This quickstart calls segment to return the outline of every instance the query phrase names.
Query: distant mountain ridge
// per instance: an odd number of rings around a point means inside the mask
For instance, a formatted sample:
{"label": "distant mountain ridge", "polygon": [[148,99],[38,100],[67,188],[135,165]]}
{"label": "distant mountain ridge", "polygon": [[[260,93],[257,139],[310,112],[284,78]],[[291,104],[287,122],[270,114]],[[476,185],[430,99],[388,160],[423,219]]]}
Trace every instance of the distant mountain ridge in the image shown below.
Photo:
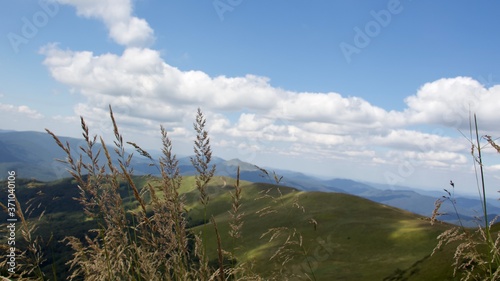
{"label": "distant mountain ridge", "polygon": [[[399,187],[389,189],[387,185],[366,183],[347,179],[334,179],[324,180],[298,172],[292,171],[267,168],[268,176],[256,165],[236,159],[225,160],[218,157],[213,157],[211,162],[217,166],[216,176],[235,178],[238,165],[240,169],[240,179],[252,182],[275,183],[273,171],[281,178],[280,184],[297,188],[304,191],[317,191],[346,193],[369,199],[376,202],[406,210],[425,216],[430,216],[434,208],[434,203],[440,196],[426,195],[407,187]],[[22,132],[0,130],[0,179],[5,179],[9,170],[16,170],[19,176],[23,178],[33,178],[44,181],[50,181],[70,176],[63,165],[54,159],[65,159],[66,155],[56,144],[51,136],[47,133],[26,131]],[[481,203],[478,199],[456,198],[457,206],[466,225],[473,225],[475,216],[480,217]],[[158,175],[158,169],[150,165],[150,160],[135,154],[131,163],[136,175],[147,174]],[[191,163],[191,157],[179,157],[179,168],[182,175],[193,175],[195,170]],[[451,205],[448,201],[442,207],[442,211],[449,214],[440,219],[457,224],[458,220]],[[80,152],[79,146],[85,145],[83,139],[60,137],[62,142],[68,142],[72,151],[76,153]],[[491,214],[500,214],[500,208],[496,205],[489,204],[488,209]],[[101,145],[96,145],[97,150]],[[158,158],[159,154],[152,157]],[[106,160],[102,158],[102,164]]]}

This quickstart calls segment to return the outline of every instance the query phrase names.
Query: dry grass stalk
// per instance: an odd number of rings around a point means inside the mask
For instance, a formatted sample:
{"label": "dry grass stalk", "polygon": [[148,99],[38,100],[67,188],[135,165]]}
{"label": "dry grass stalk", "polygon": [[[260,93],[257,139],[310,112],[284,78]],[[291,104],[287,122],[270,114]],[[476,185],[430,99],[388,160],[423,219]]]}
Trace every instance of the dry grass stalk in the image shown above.
{"label": "dry grass stalk", "polygon": [[232,208],[230,212],[231,220],[230,225],[229,223],[230,228],[229,235],[234,239],[232,240],[241,238],[241,231],[244,223],[243,219],[244,213],[240,213],[242,194],[242,189],[240,185],[240,167],[238,166],[237,170],[237,174],[236,183],[234,186],[234,192],[235,193],[231,192],[232,204]]}
{"label": "dry grass stalk", "polygon": [[[478,220],[478,227],[474,233],[471,229],[465,228],[460,220],[461,226],[447,230],[438,236],[438,243],[433,252],[434,254],[443,247],[451,244],[455,249],[453,260],[454,271],[454,275],[463,280],[500,280],[500,253],[499,251],[500,237],[497,232],[495,240],[491,227],[496,218],[489,222],[486,197],[482,153],[482,148],[478,131],[476,115],[474,113],[474,122],[471,121],[470,137],[471,151],[475,166],[479,165],[479,172],[476,168],[476,176],[478,183],[478,192],[482,204],[483,218]],[[454,208],[456,215],[460,218],[456,206],[456,202],[451,192],[445,189],[445,191],[448,195],[436,201],[436,206],[430,223],[434,223],[440,214],[439,209],[444,201],[449,200]],[[500,148],[491,137],[486,135],[484,138],[496,151],[500,153]],[[454,183],[450,181],[450,185],[454,188]]]}
{"label": "dry grass stalk", "polygon": [[[77,184],[79,198],[73,198],[80,203],[87,219],[95,222],[96,228],[88,231],[82,239],[70,236],[62,240],[74,250],[72,258],[67,262],[71,270],[69,279],[74,280],[214,280],[264,280],[252,270],[252,266],[244,263],[228,265],[224,263],[224,257],[229,257],[234,261],[235,254],[224,250],[216,220],[212,217],[217,242],[218,268],[210,268],[204,240],[199,234],[192,234],[187,228],[185,199],[179,192],[182,182],[176,157],[172,152],[172,143],[165,128],[161,127],[162,143],[162,155],[157,163],[149,153],[133,142],[127,142],[141,155],[149,159],[162,175],[160,179],[151,179],[142,189],[137,185],[130,167],[132,154],[126,154],[123,137],[120,133],[111,106],[110,117],[113,125],[114,149],[110,150],[103,139],[99,137],[100,145],[98,149],[98,136],[92,136],[85,120],[81,117],[81,126],[85,145],[78,148],[79,153],[76,157],[68,142],[64,143],[52,132],[46,129],[56,143],[66,153],[66,158],[59,161],[65,164]],[[194,145],[195,158],[190,159],[197,172],[195,183],[200,195],[200,201],[205,209],[205,223],[209,199],[207,187],[215,172],[215,165],[211,165],[212,152],[203,114],[198,108],[195,124],[196,138]],[[292,227],[277,227],[271,229],[261,237],[270,236],[269,241],[285,238],[270,259],[276,261],[276,272],[266,280],[282,280],[284,268],[295,256],[292,247],[302,247],[302,236]],[[238,167],[236,183],[231,193],[232,203],[230,214],[231,218],[229,236],[234,240],[241,239],[244,222],[241,207],[243,191],[240,184]],[[43,258],[38,238],[34,238],[35,226],[25,219],[19,203],[19,216],[22,221],[23,236],[30,246],[20,257],[26,257],[26,264],[39,265]],[[262,198],[271,199],[273,204],[258,214],[268,215],[284,208],[304,210],[296,200],[288,205],[279,187],[265,191]],[[130,200],[138,209],[127,210],[122,196],[124,184],[128,188]],[[38,266],[26,267],[23,278],[35,272],[41,278],[43,274]],[[274,179],[278,185],[282,179],[273,173]],[[313,218],[309,222],[318,225]],[[202,235],[207,233],[206,227]]]}
{"label": "dry grass stalk", "polygon": [[218,272],[217,270],[218,276],[220,281],[224,281],[225,279],[224,264],[224,260],[222,246],[221,240],[218,229],[217,224],[214,217],[212,215],[211,219],[212,223],[214,226],[216,236],[217,244],[218,259],[219,267]]}
{"label": "dry grass stalk", "polygon": [[[315,230],[317,226],[317,221],[313,218],[309,218],[306,222],[296,221],[291,225],[281,225],[268,229],[260,238],[268,237],[268,243],[279,240],[278,245],[270,260],[276,262],[276,266],[275,271],[271,277],[280,280],[283,278],[306,278],[310,280],[316,280],[311,264],[308,263],[310,274],[302,273],[306,276],[297,276],[286,271],[286,268],[289,263],[300,257],[307,257],[307,252],[303,245],[303,238],[302,233],[298,232],[296,225],[304,223],[313,224]],[[262,172],[263,176],[274,182],[277,185],[262,191],[261,194],[256,200],[270,200],[269,204],[256,212],[260,217],[267,216],[271,214],[282,212],[287,213],[285,221],[290,221],[289,218],[293,215],[295,210],[305,212],[305,208],[299,203],[299,196],[295,196],[289,201],[282,192],[279,186],[284,177],[277,175],[274,171],[271,173],[262,168],[255,166]]]}
{"label": "dry grass stalk", "polygon": [[191,158],[192,166],[197,170],[197,175],[195,179],[196,183],[196,186],[200,193],[200,201],[205,208],[208,204],[209,200],[209,196],[206,189],[209,182],[213,177],[215,173],[215,165],[210,166],[211,159],[212,155],[208,133],[205,128],[206,124],[206,120],[203,114],[199,108],[198,109],[196,119],[196,121],[193,125],[194,129],[196,133],[196,139],[194,142],[194,149],[195,157]]}

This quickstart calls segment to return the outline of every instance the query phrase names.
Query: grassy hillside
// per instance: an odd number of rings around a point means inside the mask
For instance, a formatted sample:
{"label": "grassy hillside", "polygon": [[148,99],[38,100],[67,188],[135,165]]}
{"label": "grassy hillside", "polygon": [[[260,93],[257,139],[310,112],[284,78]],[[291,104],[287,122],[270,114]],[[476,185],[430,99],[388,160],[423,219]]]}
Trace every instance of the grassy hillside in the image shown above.
{"label": "grassy hillside", "polygon": [[[391,276],[395,280],[402,276],[417,276],[431,271],[434,279],[413,279],[418,280],[446,280],[452,272],[450,265],[451,259],[440,259],[439,265],[426,259],[436,244],[436,236],[450,226],[444,225],[432,226],[420,216],[347,194],[312,192],[305,192],[269,184],[240,183],[243,191],[241,210],[244,222],[241,239],[233,239],[228,235],[230,216],[228,212],[231,208],[231,193],[235,180],[228,178],[215,177],[207,189],[210,199],[206,212],[199,202],[199,192],[194,188],[194,177],[185,177],[180,191],[184,194],[188,210],[188,216],[192,232],[201,232],[210,257],[215,260],[217,256],[217,244],[214,227],[211,223],[203,224],[204,219],[214,216],[217,223],[223,249],[234,252],[236,261],[246,263],[264,276],[281,268],[281,263],[286,259],[290,259],[283,271],[290,273],[305,273],[317,280],[382,280]],[[21,203],[33,198],[33,206],[41,206],[31,214],[34,218],[44,209],[46,214],[38,223],[38,232],[50,246],[44,251],[47,259],[43,267],[50,273],[54,264],[60,278],[68,268],[64,264],[69,258],[70,249],[59,241],[70,234],[81,238],[86,230],[96,225],[91,221],[85,220],[81,206],[71,198],[79,196],[76,183],[68,178],[56,182],[18,181],[19,187],[17,195]],[[123,185],[121,193],[128,208],[134,209],[137,205],[127,203],[132,196]],[[281,229],[280,235],[269,241],[273,233],[261,238],[268,229]],[[281,251],[283,255],[270,259],[290,235],[289,241]],[[144,186],[148,180],[144,177],[135,177],[138,186]],[[411,271],[415,264],[420,265],[418,270]],[[265,208],[269,214],[258,213]],[[444,252],[445,257],[452,253]]]}
{"label": "grassy hillside", "polygon": [[[411,213],[347,194],[312,192],[302,192],[284,187],[279,187],[284,195],[281,201],[268,198],[257,200],[260,192],[270,190],[276,195],[277,186],[246,183],[243,187],[244,192],[243,211],[246,215],[242,241],[232,242],[227,233],[229,217],[226,211],[230,206],[227,187],[218,192],[208,209],[209,213],[216,217],[222,238],[224,249],[232,250],[235,244],[241,246],[236,250],[238,261],[254,262],[256,270],[260,272],[271,272],[278,264],[268,261],[289,233],[295,230],[302,236],[303,247],[291,246],[295,251],[288,269],[293,272],[315,273],[317,280],[381,280],[407,268],[429,255],[436,244],[436,236],[449,227],[446,225],[432,226],[423,218]],[[269,228],[287,227],[280,239],[268,242],[268,237],[260,238]],[[432,269],[436,280],[443,280],[443,277],[451,273],[449,265]],[[273,205],[277,212],[263,217],[256,214],[257,210]],[[215,236],[209,235],[207,242],[211,251],[215,256]],[[212,226],[197,226],[195,231],[205,231],[211,234],[215,233]],[[203,210],[197,205],[191,213],[202,216]],[[312,217],[318,222],[316,228],[309,221]],[[293,205],[294,201],[305,208],[303,210]]]}

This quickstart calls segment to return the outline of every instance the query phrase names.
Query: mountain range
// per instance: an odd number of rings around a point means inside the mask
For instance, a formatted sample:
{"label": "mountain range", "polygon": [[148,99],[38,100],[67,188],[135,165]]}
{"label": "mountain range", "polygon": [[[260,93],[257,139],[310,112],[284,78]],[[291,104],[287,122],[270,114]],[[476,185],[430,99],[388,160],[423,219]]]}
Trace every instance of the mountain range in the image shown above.
{"label": "mountain range", "polygon": [[[216,176],[221,177],[235,178],[237,167],[240,166],[240,179],[252,182],[275,183],[279,179],[279,184],[305,191],[318,191],[344,193],[359,196],[383,204],[406,210],[424,216],[431,216],[437,198],[445,199],[441,196],[447,194],[443,191],[441,195],[437,193],[422,194],[425,192],[402,186],[395,187],[382,184],[361,182],[348,179],[335,178],[326,180],[295,171],[281,170],[270,168],[262,168],[238,159],[225,160],[214,156],[211,162],[216,165]],[[27,131],[2,131],[0,133],[0,179],[6,179],[8,170],[16,170],[18,177],[29,179],[33,178],[42,181],[50,181],[70,177],[69,173],[65,170],[64,165],[55,159],[66,159],[65,153],[56,144],[52,137],[47,133]],[[480,200],[472,198],[459,197],[446,199],[440,210],[444,215],[439,218],[444,221],[456,224],[460,223],[459,217],[463,225],[474,226],[481,218],[482,205]],[[150,160],[138,155],[133,156],[131,163],[136,175],[147,174],[158,175],[158,169],[152,165]],[[191,157],[179,157],[179,167],[182,175],[193,175],[195,170],[191,164]],[[86,146],[83,139],[60,137],[61,142],[69,144],[73,153],[79,153],[79,146]],[[490,215],[500,214],[500,209],[497,204],[489,203],[487,207]],[[454,202],[458,212],[458,217],[451,203]],[[159,155],[153,155],[153,158],[158,159]],[[106,162],[103,155],[102,163]],[[95,148],[99,150],[99,145]]]}

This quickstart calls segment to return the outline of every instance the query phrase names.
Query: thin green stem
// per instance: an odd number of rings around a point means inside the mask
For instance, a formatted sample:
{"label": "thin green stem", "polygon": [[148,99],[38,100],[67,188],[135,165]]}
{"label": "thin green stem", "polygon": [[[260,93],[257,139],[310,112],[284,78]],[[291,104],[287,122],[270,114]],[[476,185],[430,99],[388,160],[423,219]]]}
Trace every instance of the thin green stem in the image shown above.
{"label": "thin green stem", "polygon": [[[478,154],[478,158],[480,169],[481,184],[482,192],[482,200],[484,220],[485,233],[487,241],[488,246],[490,249],[494,249],[495,245],[494,241],[492,239],[490,227],[488,219],[487,205],[486,196],[485,184],[483,166],[482,159],[481,148],[479,140],[479,134],[478,130],[476,114],[474,114],[475,131],[476,135],[476,139]],[[493,251],[489,251],[490,257],[489,261],[498,260]],[[491,278],[493,274],[492,262],[488,262],[489,272]]]}
{"label": "thin green stem", "polygon": [[305,246],[301,245],[301,248],[305,257],[305,259],[307,263],[308,267],[313,279],[311,279],[316,281],[317,279],[314,273],[314,271],[312,267],[311,263],[307,254],[307,252],[304,247]]}
{"label": "thin green stem", "polygon": [[487,218],[487,211],[486,200],[485,183],[484,176],[482,159],[481,148],[479,137],[476,115],[475,113],[474,115],[475,129],[476,137],[476,141],[478,153],[478,159],[480,171],[481,185],[482,189],[482,193],[481,195],[482,199],[484,219],[486,232],[489,233],[489,224]]}

